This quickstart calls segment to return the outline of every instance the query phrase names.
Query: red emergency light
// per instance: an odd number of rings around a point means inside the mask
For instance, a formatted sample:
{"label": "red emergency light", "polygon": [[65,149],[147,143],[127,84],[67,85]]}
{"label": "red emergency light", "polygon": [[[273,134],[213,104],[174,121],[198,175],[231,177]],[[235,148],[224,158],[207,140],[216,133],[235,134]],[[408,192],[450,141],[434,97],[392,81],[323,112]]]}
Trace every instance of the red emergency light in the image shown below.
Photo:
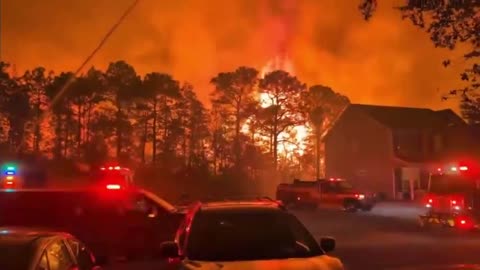
{"label": "red emergency light", "polygon": [[468,167],[466,166],[460,166],[459,169],[461,171],[467,171],[468,169]]}
{"label": "red emergency light", "polygon": [[107,167],[101,167],[100,170],[108,170],[106,169],[111,170],[120,170],[124,169],[127,170],[127,168],[123,168],[119,166],[111,166]]}
{"label": "red emergency light", "polygon": [[121,189],[121,186],[117,184],[110,184],[106,185],[106,188],[109,190],[117,190]]}

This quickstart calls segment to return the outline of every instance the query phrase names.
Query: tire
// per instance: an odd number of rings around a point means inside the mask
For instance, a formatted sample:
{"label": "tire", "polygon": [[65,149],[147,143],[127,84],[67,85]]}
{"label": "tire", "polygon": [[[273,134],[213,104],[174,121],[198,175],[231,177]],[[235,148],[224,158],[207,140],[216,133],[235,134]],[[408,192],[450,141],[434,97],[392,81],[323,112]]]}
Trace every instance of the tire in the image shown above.
{"label": "tire", "polygon": [[429,230],[431,228],[431,224],[428,221],[426,217],[418,217],[417,222],[418,228],[422,230]]}
{"label": "tire", "polygon": [[360,209],[364,212],[370,212],[373,208],[373,206],[371,205],[367,205],[369,206],[364,206]]}
{"label": "tire", "polygon": [[354,213],[357,212],[358,208],[358,206],[356,202],[351,200],[345,200],[343,204],[343,210],[346,212]]}

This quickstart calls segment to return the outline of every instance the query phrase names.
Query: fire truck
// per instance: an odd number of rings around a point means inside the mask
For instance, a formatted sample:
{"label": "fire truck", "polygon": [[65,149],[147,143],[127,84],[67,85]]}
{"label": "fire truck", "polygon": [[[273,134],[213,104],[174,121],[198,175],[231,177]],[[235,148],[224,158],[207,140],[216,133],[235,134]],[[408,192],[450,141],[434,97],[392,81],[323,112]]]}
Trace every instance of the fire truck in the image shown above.
{"label": "fire truck", "polygon": [[102,185],[109,189],[121,189],[135,186],[134,185],[134,174],[133,170],[129,169],[129,168],[117,165],[109,165],[105,166],[102,166],[94,170],[91,176],[91,180],[95,186]]}
{"label": "fire truck", "polygon": [[423,228],[428,228],[435,226],[446,227],[470,230],[479,229],[480,213],[480,167],[475,164],[469,164],[461,163],[452,165],[440,167],[430,174],[427,193],[422,202],[426,209],[425,214],[419,216],[419,225]]}
{"label": "fire truck", "polygon": [[323,207],[328,207],[341,208],[346,211],[355,212],[358,210],[369,211],[374,207],[374,201],[372,196],[368,196],[364,193],[355,190],[350,183],[343,179],[339,178],[330,178],[328,179],[321,179],[314,181],[303,181],[298,179],[294,179],[293,183],[282,183],[277,186],[276,199],[282,201],[283,204],[287,206],[317,208],[318,206]]}

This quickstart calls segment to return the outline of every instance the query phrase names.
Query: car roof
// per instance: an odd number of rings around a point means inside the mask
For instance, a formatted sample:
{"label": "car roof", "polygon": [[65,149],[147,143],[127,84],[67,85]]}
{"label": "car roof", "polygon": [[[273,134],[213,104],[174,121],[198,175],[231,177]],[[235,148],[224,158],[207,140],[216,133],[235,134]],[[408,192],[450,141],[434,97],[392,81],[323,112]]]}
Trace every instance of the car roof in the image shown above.
{"label": "car roof", "polygon": [[[86,187],[84,188],[41,188],[19,189],[0,189],[0,193],[20,193],[24,192],[41,193],[49,193],[53,192],[64,193],[86,193],[103,192],[109,190],[105,188],[95,187]],[[142,193],[144,194],[149,192],[139,188],[128,188],[126,189],[115,190],[111,192],[117,192],[130,193],[134,194],[135,193]]]}
{"label": "car roof", "polygon": [[[3,193],[15,194],[22,193],[37,193],[37,194],[57,192],[60,193],[81,193],[86,194],[90,193],[107,192],[111,191],[107,189],[95,187],[91,188],[85,187],[87,188],[64,188],[60,189],[56,188],[48,188],[26,189],[11,190],[5,189],[0,189],[0,195]],[[111,192],[114,194],[119,194],[129,196],[137,194],[142,194],[152,200],[153,200],[167,210],[173,212],[177,210],[173,205],[157,196],[153,193],[141,188],[126,188],[128,189],[112,190]]]}
{"label": "car roof", "polygon": [[53,237],[72,237],[69,233],[54,231],[48,229],[40,228],[14,227],[0,227],[0,244],[30,245],[40,241],[49,239]]}
{"label": "car roof", "polygon": [[242,200],[236,201],[220,201],[204,203],[200,204],[200,211],[212,211],[247,210],[255,211],[256,210],[283,210],[282,206],[279,202],[266,200],[253,201],[249,200],[242,201]]}
{"label": "car roof", "polygon": [[5,236],[5,235],[13,237],[22,237],[26,236],[35,237],[40,237],[61,236],[65,237],[67,236],[71,236],[71,235],[65,232],[57,231],[46,228],[34,227],[16,227],[18,226],[13,227],[7,226],[9,227],[0,227],[0,235]]}

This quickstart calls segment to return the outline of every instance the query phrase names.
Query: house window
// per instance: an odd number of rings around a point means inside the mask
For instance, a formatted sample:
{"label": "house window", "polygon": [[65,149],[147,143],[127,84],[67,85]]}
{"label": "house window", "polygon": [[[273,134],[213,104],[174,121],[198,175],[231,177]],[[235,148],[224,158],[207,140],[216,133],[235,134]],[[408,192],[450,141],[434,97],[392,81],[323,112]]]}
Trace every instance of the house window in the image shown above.
{"label": "house window", "polygon": [[422,156],[423,152],[423,146],[422,133],[417,130],[397,130],[394,134],[394,144],[395,150],[394,148],[396,154],[402,157],[409,158],[417,158]]}

